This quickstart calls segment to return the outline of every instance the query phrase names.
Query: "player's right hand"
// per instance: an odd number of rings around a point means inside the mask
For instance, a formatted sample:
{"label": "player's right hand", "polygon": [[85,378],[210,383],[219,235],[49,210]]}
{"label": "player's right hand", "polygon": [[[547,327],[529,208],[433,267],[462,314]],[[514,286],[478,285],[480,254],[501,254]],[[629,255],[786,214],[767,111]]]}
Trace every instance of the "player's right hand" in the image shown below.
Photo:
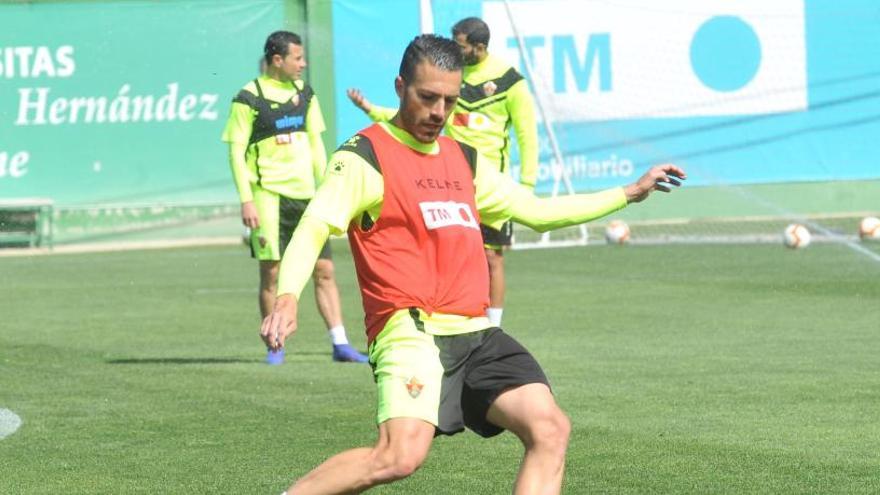
{"label": "player's right hand", "polygon": [[283,347],[286,339],[296,331],[297,326],[296,322],[297,316],[297,299],[291,294],[284,294],[277,298],[273,310],[263,321],[261,328],[260,335],[267,347],[273,350],[277,350]]}
{"label": "player's right hand", "polygon": [[680,186],[682,181],[687,178],[685,171],[681,168],[673,164],[665,163],[667,164],[656,165],[652,167],[634,183],[624,187],[624,192],[627,198],[628,203],[640,202],[649,196],[652,191],[670,192],[672,188]]}
{"label": "player's right hand", "polygon": [[347,95],[354,105],[366,113],[370,112],[372,108],[372,104],[366,98],[360,90],[356,88],[349,88],[347,91]]}
{"label": "player's right hand", "polygon": [[242,203],[241,210],[242,221],[245,226],[252,229],[255,229],[259,227],[259,219],[257,209],[252,201]]}

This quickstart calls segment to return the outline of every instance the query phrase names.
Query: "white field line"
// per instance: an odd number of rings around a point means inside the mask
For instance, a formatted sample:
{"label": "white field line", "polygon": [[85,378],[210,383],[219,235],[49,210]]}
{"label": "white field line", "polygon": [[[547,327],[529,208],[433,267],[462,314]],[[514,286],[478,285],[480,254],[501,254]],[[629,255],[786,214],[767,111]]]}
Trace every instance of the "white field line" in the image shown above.
{"label": "white field line", "polygon": [[240,288],[202,288],[196,289],[195,294],[198,295],[226,294],[249,293],[256,294],[258,289],[254,288],[246,288],[242,287]]}
{"label": "white field line", "polygon": [[50,248],[18,248],[0,249],[0,257],[17,256],[36,256],[60,254],[106,252],[132,250],[162,249],[183,247],[206,246],[233,245],[242,243],[241,236],[228,237],[208,237],[173,240],[127,241],[79,244],[63,245]]}
{"label": "white field line", "polygon": [[880,255],[866,248],[859,243],[857,239],[853,240],[844,236],[836,234],[817,223],[809,220],[805,222],[808,227],[812,228],[814,232],[818,232],[834,240],[843,244],[858,253],[863,255],[876,262],[880,263]]}

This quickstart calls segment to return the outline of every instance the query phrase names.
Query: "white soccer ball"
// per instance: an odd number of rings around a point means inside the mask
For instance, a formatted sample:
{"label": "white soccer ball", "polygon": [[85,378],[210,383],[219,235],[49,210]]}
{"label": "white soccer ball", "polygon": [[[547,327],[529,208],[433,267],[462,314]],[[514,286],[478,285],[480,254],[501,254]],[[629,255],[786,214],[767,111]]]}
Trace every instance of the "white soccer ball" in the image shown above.
{"label": "white soccer ball", "polygon": [[630,230],[627,224],[621,220],[613,220],[608,223],[605,229],[605,237],[608,243],[615,244],[623,244],[627,243],[630,237]]}
{"label": "white soccer ball", "polygon": [[811,243],[811,235],[808,229],[804,225],[798,224],[791,224],[786,227],[783,236],[784,245],[792,249],[805,248]]}
{"label": "white soccer ball", "polygon": [[862,240],[869,240],[880,239],[880,218],[876,217],[866,217],[861,220],[859,227],[859,235]]}

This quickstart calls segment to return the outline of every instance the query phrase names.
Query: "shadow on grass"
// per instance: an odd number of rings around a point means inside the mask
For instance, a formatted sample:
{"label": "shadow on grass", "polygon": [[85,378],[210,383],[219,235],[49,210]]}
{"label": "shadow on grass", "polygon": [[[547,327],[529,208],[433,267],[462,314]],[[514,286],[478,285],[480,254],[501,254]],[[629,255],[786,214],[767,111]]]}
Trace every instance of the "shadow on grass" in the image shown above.
{"label": "shadow on grass", "polygon": [[[158,358],[135,358],[107,359],[106,364],[218,364],[265,363],[266,360],[264,356],[250,358],[220,357],[204,357],[196,358],[180,357]],[[287,356],[288,360],[295,360],[299,357],[306,357],[308,361],[316,360],[318,356],[325,359],[329,358],[330,352],[298,352],[295,354]]]}
{"label": "shadow on grass", "polygon": [[179,358],[128,358],[107,360],[107,364],[201,364],[221,364],[250,363],[263,362],[263,358],[213,358],[209,357],[203,358],[189,358],[181,357]]}

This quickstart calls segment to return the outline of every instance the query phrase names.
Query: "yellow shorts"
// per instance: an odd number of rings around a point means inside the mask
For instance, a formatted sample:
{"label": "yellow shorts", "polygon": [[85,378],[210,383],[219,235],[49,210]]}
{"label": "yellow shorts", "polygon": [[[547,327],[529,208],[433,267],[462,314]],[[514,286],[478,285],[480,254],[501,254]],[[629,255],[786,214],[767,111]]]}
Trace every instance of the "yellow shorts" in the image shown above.
{"label": "yellow shorts", "polygon": [[389,419],[400,417],[405,417],[421,419],[436,426],[438,422],[438,417],[443,370],[439,357],[439,350],[434,343],[434,337],[416,328],[415,321],[404,311],[398,311],[389,321],[370,347],[369,356],[378,389],[377,423],[380,424]]}
{"label": "yellow shorts", "polygon": [[[259,227],[251,231],[250,245],[252,256],[259,260],[280,260],[291,238],[293,233],[309,203],[309,199],[291,199],[259,187],[253,187],[253,199],[260,223]],[[319,259],[332,259],[329,242],[323,246]]]}

